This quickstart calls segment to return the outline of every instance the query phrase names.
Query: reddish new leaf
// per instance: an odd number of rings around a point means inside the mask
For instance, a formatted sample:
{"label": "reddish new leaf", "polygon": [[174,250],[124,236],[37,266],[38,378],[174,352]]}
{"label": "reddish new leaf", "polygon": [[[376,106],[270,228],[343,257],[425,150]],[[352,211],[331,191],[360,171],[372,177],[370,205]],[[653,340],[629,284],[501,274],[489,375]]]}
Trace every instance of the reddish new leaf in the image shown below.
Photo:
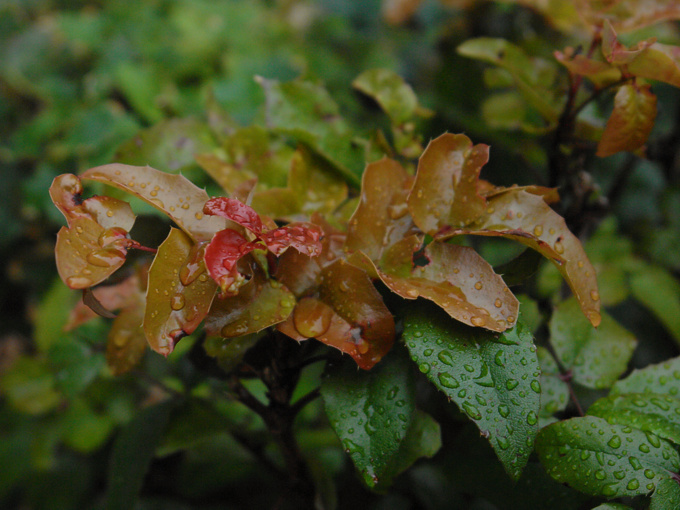
{"label": "reddish new leaf", "polygon": [[587,257],[579,240],[569,231],[563,218],[553,211],[540,196],[529,193],[521,189],[515,190],[511,189],[489,199],[486,213],[472,224],[460,229],[444,229],[435,237],[445,239],[455,235],[466,234],[489,236],[500,236],[515,240],[540,252],[554,263],[569,285],[576,296],[584,313],[595,327],[600,323],[600,303],[595,271]]}
{"label": "reddish new leaf", "polygon": [[261,233],[263,228],[262,222],[259,215],[249,206],[234,198],[218,197],[210,199],[206,202],[203,208],[203,212],[210,215],[217,215],[229,219],[253,232],[256,235]]}
{"label": "reddish new leaf", "polygon": [[[215,295],[216,285],[207,275],[200,256],[196,256],[194,245],[188,235],[180,230],[172,228],[165,241],[161,244],[149,271],[148,287],[146,297],[146,307],[143,325],[147,340],[152,349],[166,356],[171,353],[175,345],[182,337],[192,333],[196,329],[207,313]],[[196,265],[196,268],[191,267],[187,272],[186,267]]]}
{"label": "reddish new leaf", "polygon": [[615,97],[613,111],[608,121],[601,139],[598,145],[597,156],[604,157],[623,151],[634,151],[640,148],[645,144],[652,129],[657,112],[657,98],[651,91],[649,85],[624,84],[619,89]]}
{"label": "reddish new leaf", "polygon": [[385,249],[400,240],[414,228],[413,220],[409,213],[406,200],[412,180],[399,163],[390,159],[385,158],[367,165],[363,175],[360,202],[349,222],[346,247],[349,252],[361,251],[373,260],[377,260]]}
{"label": "reddish new leaf", "polygon": [[620,66],[630,63],[644,52],[648,48],[656,42],[655,38],[648,39],[640,42],[634,47],[629,48],[618,41],[617,35],[610,22],[607,19],[602,30],[602,51],[604,56],[609,63]]}
{"label": "reddish new leaf", "polygon": [[136,196],[163,212],[196,241],[205,241],[210,239],[214,233],[226,227],[225,221],[219,217],[203,215],[202,207],[209,198],[205,190],[199,188],[181,175],[172,175],[147,166],[135,166],[120,164],[110,164],[89,169],[82,175],[82,179],[90,179],[116,187]]}
{"label": "reddish new leaf", "polygon": [[326,344],[336,348],[352,357],[360,368],[369,370],[390,350],[394,340],[395,332],[394,320],[366,273],[342,260],[338,260],[325,268],[321,273],[320,278],[319,298],[305,298],[300,301],[288,320],[278,325],[278,330],[299,341],[313,337]]}
{"label": "reddish new leaf", "polygon": [[234,230],[226,229],[216,233],[205,249],[205,265],[211,277],[219,286],[224,296],[235,295],[240,287],[245,283],[245,277],[237,270],[237,263],[245,255],[256,249],[265,249],[261,243],[251,242]]}
{"label": "reddish new leaf", "polygon": [[311,223],[289,223],[291,224],[266,232],[262,232],[258,237],[265,243],[267,247],[274,255],[279,256],[290,247],[292,247],[302,254],[311,257],[316,257],[322,252],[322,246],[320,240],[322,236],[322,232],[319,227]]}
{"label": "reddish new leaf", "polygon": [[267,279],[262,271],[256,271],[250,281],[239,290],[238,295],[215,299],[205,322],[205,328],[208,335],[229,338],[236,337],[258,332],[265,328],[286,320],[291,313],[295,304],[295,297],[285,286],[275,280]]}
{"label": "reddish new leaf", "polygon": [[416,224],[424,232],[434,234],[444,226],[461,227],[470,223],[480,216],[486,208],[486,200],[478,194],[477,183],[482,166],[488,161],[489,147],[482,144],[473,146],[471,140],[465,135],[444,134],[430,143],[420,158],[416,178],[408,198],[408,206]]}

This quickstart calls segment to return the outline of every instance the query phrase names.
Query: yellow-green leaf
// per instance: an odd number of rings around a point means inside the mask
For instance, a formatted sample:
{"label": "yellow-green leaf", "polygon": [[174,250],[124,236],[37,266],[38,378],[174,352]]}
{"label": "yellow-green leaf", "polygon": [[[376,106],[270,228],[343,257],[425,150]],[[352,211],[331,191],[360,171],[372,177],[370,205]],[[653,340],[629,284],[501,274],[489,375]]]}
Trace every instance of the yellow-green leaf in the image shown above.
{"label": "yellow-green leaf", "polygon": [[201,256],[197,256],[197,251],[188,235],[177,229],[172,228],[167,238],[160,246],[150,269],[146,299],[146,307],[143,326],[147,340],[152,349],[166,356],[172,352],[177,341],[195,330],[208,312],[218,285],[208,276]]}
{"label": "yellow-green leaf", "polygon": [[624,84],[618,91],[615,97],[614,108],[598,146],[597,156],[604,157],[623,151],[635,151],[644,145],[654,125],[654,121],[657,113],[657,98],[651,91],[649,85]]}

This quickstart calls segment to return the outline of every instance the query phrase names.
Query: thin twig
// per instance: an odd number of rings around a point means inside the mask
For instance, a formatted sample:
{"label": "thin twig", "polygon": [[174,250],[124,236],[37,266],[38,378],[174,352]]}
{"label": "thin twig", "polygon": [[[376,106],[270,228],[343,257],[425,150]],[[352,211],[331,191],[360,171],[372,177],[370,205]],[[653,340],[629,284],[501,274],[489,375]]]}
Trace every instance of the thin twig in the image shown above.
{"label": "thin twig", "polygon": [[305,406],[320,396],[320,389],[316,388],[299,399],[291,406],[291,412],[295,415],[299,413]]}

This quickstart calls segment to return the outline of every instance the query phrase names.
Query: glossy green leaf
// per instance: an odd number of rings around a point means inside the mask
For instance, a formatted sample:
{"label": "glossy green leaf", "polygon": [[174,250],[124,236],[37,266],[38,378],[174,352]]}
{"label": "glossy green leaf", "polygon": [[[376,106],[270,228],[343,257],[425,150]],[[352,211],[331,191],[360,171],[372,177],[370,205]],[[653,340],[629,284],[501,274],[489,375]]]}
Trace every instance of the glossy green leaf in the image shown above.
{"label": "glossy green leaf", "polygon": [[176,404],[172,401],[167,401],[143,408],[122,430],[115,439],[108,469],[106,506],[107,510],[127,510],[134,507],[139,492],[144,482],[144,477],[153,458],[155,450],[160,441],[169,421],[171,412]]}
{"label": "glossy green leaf", "polygon": [[646,266],[630,275],[630,286],[633,297],[651,311],[662,323],[678,344],[680,344],[680,283],[667,271],[659,266]]}
{"label": "glossy green leaf", "polygon": [[620,380],[615,383],[611,390],[610,395],[617,395],[633,393],[646,393],[667,394],[677,398],[680,393],[680,357],[675,357],[657,364],[650,365],[642,369],[636,369],[625,378]]}
{"label": "glossy green leaf", "polygon": [[411,306],[406,312],[403,337],[412,358],[422,373],[466,414],[489,441],[508,474],[517,480],[529,458],[538,429],[539,398],[541,393],[539,365],[532,336],[520,321],[515,327],[498,335],[482,329],[466,327],[430,306]]}
{"label": "glossy green leaf", "polygon": [[33,339],[39,352],[47,352],[51,345],[63,338],[64,332],[68,325],[68,311],[79,297],[67,287],[57,278],[45,293],[39,306],[36,311],[36,315],[33,325],[34,329],[33,334]]}
{"label": "glossy green leaf", "polygon": [[55,409],[63,400],[57,389],[54,375],[43,359],[23,357],[15,361],[9,370],[0,375],[0,387],[9,404],[21,412],[36,415],[45,414]]}
{"label": "glossy green leaf", "polygon": [[628,393],[621,395],[604,397],[593,403],[588,410],[588,415],[597,416],[605,419],[610,423],[614,423],[622,425],[628,425],[637,429],[649,432],[680,445],[680,423],[677,418],[680,414],[680,399],[661,394],[647,393]]}
{"label": "glossy green leaf", "polygon": [[591,510],[633,510],[632,507],[619,503],[604,503],[600,505],[596,506]]}
{"label": "glossy green leaf", "polygon": [[209,197],[205,191],[197,187],[181,175],[171,175],[147,166],[134,166],[119,164],[110,164],[87,170],[81,177],[114,186],[138,197],[163,212],[193,239],[197,241],[205,241],[210,239],[214,233],[225,228],[226,224],[225,219],[215,216],[203,215],[203,206]]}
{"label": "glossy green leaf", "polygon": [[665,479],[658,483],[655,491],[651,497],[651,502],[648,510],[675,510],[680,504],[680,485],[675,479],[669,478],[670,479]]}
{"label": "glossy green leaf", "polygon": [[101,353],[95,352],[86,343],[68,336],[51,345],[48,355],[49,366],[57,376],[55,387],[67,397],[72,397],[84,391],[100,373],[104,364],[104,358]]}
{"label": "glossy green leaf", "polygon": [[555,413],[565,410],[569,401],[569,389],[567,383],[561,379],[559,369],[554,359],[548,350],[543,347],[538,347],[537,354],[541,371],[540,382],[542,391],[541,391],[539,419],[539,426],[542,427],[556,420]]}
{"label": "glossy green leaf", "polygon": [[422,255],[428,262],[423,265],[414,265],[413,259],[420,246],[420,241],[413,235],[396,244],[384,254],[379,264],[374,266],[381,280],[394,292],[406,299],[412,300],[421,297],[433,301],[455,319],[471,326],[482,327],[495,331],[503,331],[512,325],[516,319],[519,305],[517,300],[507,287],[500,276],[494,273],[492,267],[471,248],[456,245],[434,242],[427,245]]}
{"label": "glossy green leaf", "polygon": [[462,227],[471,223],[484,213],[486,206],[486,200],[478,194],[477,183],[482,166],[488,162],[489,154],[489,147],[483,144],[473,145],[470,139],[462,134],[456,135],[447,133],[431,141],[420,158],[415,181],[408,197],[408,206],[415,222],[421,230],[433,236],[444,227],[457,228]]}
{"label": "glossy green leaf", "polygon": [[172,228],[167,238],[161,245],[149,271],[149,275],[143,326],[147,340],[152,349],[166,356],[172,352],[177,341],[195,330],[208,312],[216,292],[217,286],[213,280],[208,277],[200,252],[192,242],[188,235],[180,230]]}
{"label": "glossy green leaf", "polygon": [[388,69],[370,69],[360,74],[351,84],[354,88],[373,98],[388,115],[394,124],[401,124],[409,120],[417,114],[418,108],[418,100],[412,88],[399,75]]}
{"label": "glossy green leaf", "polygon": [[414,230],[413,221],[408,210],[406,199],[413,180],[398,162],[391,159],[384,158],[378,161],[368,164],[363,174],[360,201],[349,222],[347,234],[346,249],[351,252],[361,251],[372,260],[378,260],[385,249],[400,241]]}
{"label": "glossy green leaf", "polygon": [[603,312],[601,325],[596,329],[581,316],[578,304],[573,297],[557,305],[549,324],[552,345],[563,366],[572,371],[574,381],[591,388],[601,389],[611,387],[626,369],[637,342],[634,336],[607,314]]}
{"label": "glossy green leaf", "polygon": [[541,461],[550,475],[556,480],[588,494],[610,498],[628,496],[645,495],[655,490],[658,484],[669,477],[669,472],[676,472],[680,467],[680,458],[670,443],[655,436],[623,425],[609,424],[602,418],[587,416],[580,418],[575,418],[555,423],[541,430],[536,441],[536,449]]}
{"label": "glossy green leaf", "polygon": [[488,198],[488,207],[484,215],[473,223],[461,229],[442,230],[437,236],[443,239],[462,234],[505,237],[526,245],[538,251],[554,263],[578,299],[583,312],[593,325],[597,327],[600,322],[600,300],[594,268],[588,259],[578,238],[569,231],[563,218],[553,211],[542,198],[521,188],[512,188]]}
{"label": "glossy green leaf", "polygon": [[208,152],[215,147],[216,143],[209,128],[207,123],[191,118],[183,119],[167,119],[139,132],[131,139],[119,147],[116,153],[115,161],[123,164],[141,166],[147,165],[174,174],[196,165],[195,155]]}
{"label": "glossy green leaf", "polygon": [[407,358],[400,353],[394,352],[368,373],[358,372],[352,362],[329,367],[321,387],[321,392],[325,409],[332,427],[340,439],[345,450],[350,456],[366,485],[375,487],[387,471],[392,460],[397,455],[412,422],[415,409],[415,382]]}
{"label": "glossy green leaf", "polygon": [[614,99],[614,109],[607,122],[606,128],[598,145],[597,156],[606,157],[622,151],[635,151],[641,148],[646,142],[653,127],[657,112],[657,98],[651,91],[649,85],[624,84],[619,89]]}
{"label": "glossy green leaf", "polygon": [[[554,70],[542,61],[529,58],[521,48],[503,39],[481,37],[467,40],[457,48],[458,53],[464,56],[488,62],[499,66],[511,73],[517,87],[526,101],[538,111],[549,123],[555,123],[559,116],[557,106],[551,102],[551,96],[546,85],[551,81],[549,76],[554,74]],[[548,77],[541,74],[544,70],[548,70]]]}
{"label": "glossy green leaf", "polygon": [[338,107],[325,89],[318,85],[302,81],[280,82],[257,78],[264,90],[266,101],[266,118],[268,127],[280,132],[294,137],[331,162],[348,183],[358,187],[360,174],[364,165],[363,150],[352,142],[353,134],[344,120],[340,117]]}

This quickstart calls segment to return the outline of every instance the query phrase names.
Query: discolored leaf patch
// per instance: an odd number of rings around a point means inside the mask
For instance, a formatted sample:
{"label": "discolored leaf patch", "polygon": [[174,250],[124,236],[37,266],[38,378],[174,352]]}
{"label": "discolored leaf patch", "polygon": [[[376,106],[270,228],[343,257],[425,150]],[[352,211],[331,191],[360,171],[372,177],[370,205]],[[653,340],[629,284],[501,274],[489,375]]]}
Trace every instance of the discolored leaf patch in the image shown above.
{"label": "discolored leaf patch", "polygon": [[203,264],[201,253],[197,254],[189,236],[180,230],[172,228],[167,238],[160,246],[150,269],[146,299],[146,307],[143,326],[146,337],[152,349],[166,356],[172,352],[176,343],[183,337],[193,332],[205,317],[215,296],[216,284],[208,275]]}

